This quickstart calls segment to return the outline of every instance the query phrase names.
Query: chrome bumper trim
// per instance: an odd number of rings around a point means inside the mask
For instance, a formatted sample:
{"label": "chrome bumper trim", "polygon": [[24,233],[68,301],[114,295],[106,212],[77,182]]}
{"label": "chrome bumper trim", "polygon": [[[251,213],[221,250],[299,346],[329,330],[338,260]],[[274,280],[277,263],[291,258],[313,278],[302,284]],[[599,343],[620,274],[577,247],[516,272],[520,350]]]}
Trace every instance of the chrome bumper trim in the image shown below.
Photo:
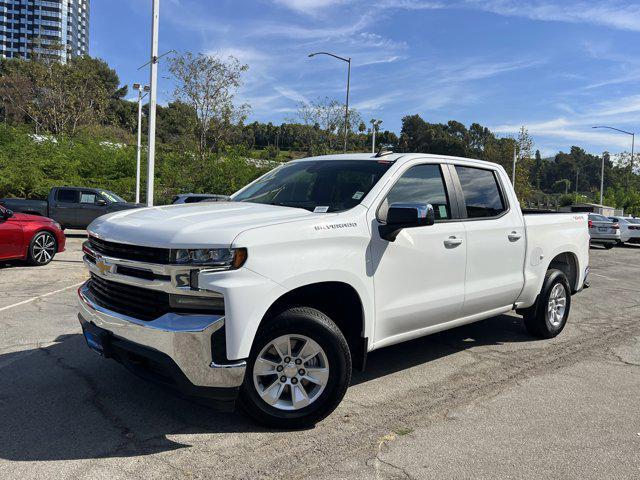
{"label": "chrome bumper trim", "polygon": [[97,305],[88,289],[88,281],[78,289],[80,309],[80,314],[84,320],[108,331],[115,336],[159,351],[169,356],[178,366],[189,380],[196,386],[213,387],[237,387],[241,385],[244,378],[246,363],[242,361],[227,365],[217,365],[212,360],[211,335],[224,326],[224,316],[195,314],[185,315],[170,313],[148,322],[114,312]]}

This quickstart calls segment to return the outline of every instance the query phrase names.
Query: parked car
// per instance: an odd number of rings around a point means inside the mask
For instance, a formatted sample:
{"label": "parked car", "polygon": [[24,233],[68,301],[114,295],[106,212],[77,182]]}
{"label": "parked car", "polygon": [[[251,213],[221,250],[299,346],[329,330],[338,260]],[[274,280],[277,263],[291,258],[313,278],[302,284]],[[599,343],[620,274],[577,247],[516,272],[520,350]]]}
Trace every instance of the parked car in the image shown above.
{"label": "parked car", "polygon": [[10,198],[0,199],[0,203],[13,211],[34,215],[38,215],[51,218],[60,224],[63,229],[72,228],[85,229],[93,220],[102,215],[113,212],[141,207],[143,204],[134,204],[128,203],[115,193],[102,189],[82,187],[52,187],[47,200],[30,200]]}
{"label": "parked car", "polygon": [[173,197],[172,204],[197,203],[204,201],[210,202],[225,201],[229,201],[230,196],[223,195],[203,194],[199,194],[189,193],[187,194],[179,194]]}
{"label": "parked car", "polygon": [[16,213],[0,205],[0,260],[25,260],[34,265],[39,266],[48,264],[56,254],[65,250],[65,237],[59,224],[51,219],[39,216]]}
{"label": "parked car", "polygon": [[[626,220],[633,225],[637,227],[640,226],[640,218],[632,217],[626,217]],[[640,243],[637,238],[632,238],[630,241],[630,243]]]}
{"label": "parked car", "polygon": [[589,232],[591,239],[591,244],[598,244],[603,246],[607,249],[610,249],[621,242],[621,240],[619,224],[606,217],[605,216],[593,213],[588,213],[588,220]]}
{"label": "parked car", "polygon": [[298,428],[314,424],[334,410],[346,392],[354,368],[364,369],[367,352],[511,311],[523,314],[525,327],[535,336],[549,338],[559,335],[567,322],[572,296],[586,285],[589,257],[589,238],[586,213],[523,214],[507,174],[501,166],[483,161],[424,154],[351,154],[302,159],[280,166],[234,194],[231,202],[172,206],[138,210],[100,217],[89,226],[89,239],[83,248],[90,278],[79,290],[80,320],[89,348],[116,360],[142,376],[193,394],[217,399],[230,409],[236,398],[254,420],[275,427]]}
{"label": "parked car", "polygon": [[640,243],[640,222],[634,222],[635,219],[622,217],[607,217],[612,221],[617,224],[618,224],[620,232],[620,244],[627,243]]}

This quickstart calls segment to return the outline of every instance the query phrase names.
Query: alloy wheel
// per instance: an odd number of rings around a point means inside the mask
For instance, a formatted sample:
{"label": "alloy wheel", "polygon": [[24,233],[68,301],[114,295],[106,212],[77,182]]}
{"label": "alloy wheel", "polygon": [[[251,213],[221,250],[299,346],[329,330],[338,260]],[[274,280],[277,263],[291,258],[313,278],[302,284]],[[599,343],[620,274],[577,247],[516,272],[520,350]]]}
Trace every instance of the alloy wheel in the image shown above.
{"label": "alloy wheel", "polygon": [[557,327],[562,323],[565,313],[567,300],[565,287],[560,283],[556,283],[552,289],[549,298],[547,312],[547,318],[549,322],[553,327]]}
{"label": "alloy wheel", "polygon": [[52,259],[55,254],[56,247],[54,238],[50,234],[44,233],[37,236],[34,242],[32,249],[33,258],[40,264],[48,263]]}
{"label": "alloy wheel", "polygon": [[329,377],[329,362],[326,354],[320,345],[312,339],[303,335],[292,334],[281,336],[267,343],[257,356],[253,368],[253,381],[260,398],[268,404],[280,410],[292,411],[304,408],[311,404],[318,399],[326,387]]}

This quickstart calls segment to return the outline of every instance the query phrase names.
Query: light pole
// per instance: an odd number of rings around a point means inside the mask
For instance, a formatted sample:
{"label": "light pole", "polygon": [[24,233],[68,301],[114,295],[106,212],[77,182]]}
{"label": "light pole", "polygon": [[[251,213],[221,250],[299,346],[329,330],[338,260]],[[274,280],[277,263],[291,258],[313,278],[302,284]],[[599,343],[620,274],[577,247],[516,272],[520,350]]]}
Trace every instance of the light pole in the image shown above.
{"label": "light pole", "polygon": [[512,177],[512,184],[515,191],[515,179],[516,175],[517,155],[517,144],[515,144],[514,147],[513,158]]}
{"label": "light pole", "polygon": [[142,101],[147,95],[150,89],[149,85],[143,87],[140,83],[134,83],[133,88],[138,91],[138,120],[137,143],[136,179],[136,203],[140,203],[140,178],[141,160],[142,138]]}
{"label": "light pole", "polygon": [[605,160],[605,156],[603,152],[602,159],[601,173],[600,198],[600,204],[602,207],[603,203],[603,192],[604,176]]}
{"label": "light pole", "polygon": [[150,73],[150,89],[149,112],[148,164],[147,191],[147,207],[153,206],[154,200],[154,181],[155,159],[155,144],[156,122],[157,95],[158,57],[159,14],[159,0],[152,0],[152,27],[151,50]]}
{"label": "light pole", "polygon": [[376,153],[375,149],[376,141],[376,133],[377,129],[382,122],[382,120],[379,120],[371,119],[370,122],[372,125],[372,153],[374,154]]}
{"label": "light pole", "polygon": [[[601,126],[593,126],[592,129],[599,129],[603,128],[612,130],[632,136],[631,155],[630,165],[629,170],[632,174],[633,170],[634,155],[635,137],[635,132],[630,132],[613,127],[599,125]],[[601,174],[604,175],[604,166]],[[603,185],[603,178],[602,176],[601,181]],[[629,175],[627,178],[627,184],[629,179]],[[602,196],[602,189],[601,191],[601,198]]]}
{"label": "light pole", "polygon": [[346,58],[327,52],[318,52],[307,55],[309,58],[313,57],[317,55],[327,55],[335,58],[342,61],[346,62],[348,65],[347,90],[346,93],[346,102],[345,113],[344,152],[346,153],[347,149],[348,133],[349,102],[350,84],[351,58]]}

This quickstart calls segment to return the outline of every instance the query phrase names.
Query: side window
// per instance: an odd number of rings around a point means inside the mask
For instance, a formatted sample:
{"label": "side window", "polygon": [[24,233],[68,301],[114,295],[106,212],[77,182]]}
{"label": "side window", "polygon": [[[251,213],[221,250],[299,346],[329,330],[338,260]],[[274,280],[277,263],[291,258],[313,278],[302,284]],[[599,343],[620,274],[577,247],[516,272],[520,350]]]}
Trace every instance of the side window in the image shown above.
{"label": "side window", "polygon": [[477,168],[461,166],[455,166],[459,178],[466,206],[467,218],[484,218],[497,216],[506,210],[505,204],[497,182],[497,179],[493,171]]}
{"label": "side window", "polygon": [[82,192],[81,194],[80,203],[85,204],[95,204],[99,197],[95,194],[97,193],[89,192]]}
{"label": "side window", "polygon": [[402,176],[394,185],[383,202],[378,211],[378,219],[383,222],[386,222],[388,208],[394,203],[408,203],[431,204],[434,208],[436,220],[443,220],[451,218],[450,206],[440,166],[436,164],[426,164],[412,167],[405,172]]}
{"label": "side window", "polygon": [[76,190],[64,189],[59,189],[56,195],[56,199],[58,202],[69,203],[78,203],[78,193]]}

